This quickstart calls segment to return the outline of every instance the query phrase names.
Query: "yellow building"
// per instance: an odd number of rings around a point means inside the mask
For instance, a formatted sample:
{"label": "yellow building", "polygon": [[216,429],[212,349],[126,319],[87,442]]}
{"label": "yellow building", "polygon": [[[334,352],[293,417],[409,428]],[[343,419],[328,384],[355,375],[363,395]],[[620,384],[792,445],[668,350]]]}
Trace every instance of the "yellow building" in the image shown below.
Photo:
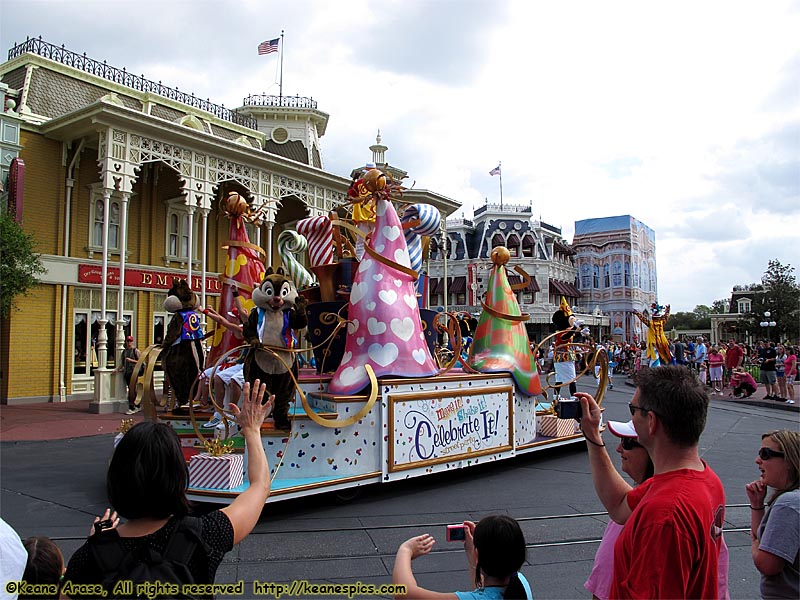
{"label": "yellow building", "polygon": [[[10,160],[0,164],[4,190],[2,198],[36,240],[47,271],[40,286],[18,301],[18,309],[0,323],[0,399],[4,404],[92,398],[91,411],[110,412],[125,407],[123,379],[114,372],[126,335],[133,335],[140,349],[161,340],[166,323],[163,301],[174,277],[186,277],[205,305],[214,305],[221,289],[218,276],[224,265],[229,223],[219,209],[219,200],[235,190],[263,215],[263,225],[249,228],[250,241],[268,249],[268,262],[279,264],[274,242],[280,231],[304,217],[325,214],[344,200],[350,179],[324,171],[319,144],[329,119],[310,98],[248,95],[239,109],[231,110],[33,38],[11,49],[8,61],[0,66],[0,92],[4,97],[2,120],[2,154],[24,162],[24,184],[9,174]],[[435,193],[419,190],[406,194],[407,201],[434,204],[446,217],[459,204]]]}

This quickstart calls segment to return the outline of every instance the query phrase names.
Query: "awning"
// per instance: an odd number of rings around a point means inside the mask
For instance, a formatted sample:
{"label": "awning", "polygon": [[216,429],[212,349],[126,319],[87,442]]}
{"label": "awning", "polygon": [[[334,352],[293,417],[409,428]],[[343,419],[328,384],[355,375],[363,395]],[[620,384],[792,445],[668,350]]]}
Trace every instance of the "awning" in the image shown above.
{"label": "awning", "polygon": [[440,293],[441,279],[439,278],[430,278],[429,287],[429,294],[436,294]]}
{"label": "awning", "polygon": [[549,290],[551,294],[560,295],[572,298],[578,298],[582,297],[581,292],[573,285],[569,283],[556,280],[550,280],[549,285]]}
{"label": "awning", "polygon": [[[528,286],[518,291],[530,291],[537,292],[541,290],[534,276],[530,276],[530,281]],[[522,282],[522,278],[518,276],[514,275],[508,275],[509,284],[514,285],[518,284]]]}
{"label": "awning", "polygon": [[448,288],[448,293],[464,293],[466,290],[466,277],[454,277],[449,283]]}

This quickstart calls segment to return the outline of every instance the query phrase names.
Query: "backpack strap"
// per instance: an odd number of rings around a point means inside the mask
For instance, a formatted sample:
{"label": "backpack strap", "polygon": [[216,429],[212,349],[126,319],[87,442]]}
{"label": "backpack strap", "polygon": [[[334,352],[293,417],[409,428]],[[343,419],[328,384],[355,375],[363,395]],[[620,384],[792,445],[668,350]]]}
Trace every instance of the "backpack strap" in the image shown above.
{"label": "backpack strap", "polygon": [[93,558],[101,573],[104,577],[112,573],[116,573],[128,553],[127,549],[124,547],[118,534],[115,530],[108,530],[96,533],[89,537],[88,544]]}
{"label": "backpack strap", "polygon": [[184,516],[177,523],[164,550],[164,559],[177,562],[181,564],[187,565],[192,557],[197,546],[202,544],[202,519],[197,517]]}

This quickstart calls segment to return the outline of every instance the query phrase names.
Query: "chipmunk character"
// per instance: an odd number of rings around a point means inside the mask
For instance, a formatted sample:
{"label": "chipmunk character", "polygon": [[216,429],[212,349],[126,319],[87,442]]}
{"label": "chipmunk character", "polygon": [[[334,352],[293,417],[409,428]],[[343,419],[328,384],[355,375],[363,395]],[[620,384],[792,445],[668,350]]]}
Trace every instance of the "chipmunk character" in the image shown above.
{"label": "chipmunk character", "polygon": [[[267,385],[268,394],[275,394],[273,417],[276,429],[290,429],[288,415],[289,405],[294,397],[294,382],[289,368],[296,379],[298,372],[296,354],[281,349],[293,349],[298,344],[294,332],[307,327],[306,299],[299,295],[291,278],[286,275],[280,266],[275,273],[269,266],[261,284],[253,290],[252,299],[255,304],[243,329],[244,338],[254,348],[248,353],[244,367],[244,377],[252,386],[256,378]],[[274,351],[280,359],[271,352],[261,349],[266,346]]]}
{"label": "chipmunk character", "polygon": [[201,318],[197,310],[199,299],[184,279],[174,279],[173,284],[164,302],[164,309],[173,314],[162,344],[162,363],[170,385],[174,392],[176,403],[174,412],[181,413],[189,402],[192,385],[204,366],[204,356],[201,342],[203,335]]}

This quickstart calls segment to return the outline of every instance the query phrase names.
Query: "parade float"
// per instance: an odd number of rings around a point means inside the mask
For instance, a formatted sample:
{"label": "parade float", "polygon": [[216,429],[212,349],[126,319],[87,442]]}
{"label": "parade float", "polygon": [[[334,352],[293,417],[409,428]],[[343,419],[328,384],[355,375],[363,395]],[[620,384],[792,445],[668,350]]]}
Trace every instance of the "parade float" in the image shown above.
{"label": "parade float", "polygon": [[[277,242],[283,270],[295,285],[307,313],[308,327],[300,344],[285,343],[278,347],[244,344],[229,332],[215,331],[207,364],[222,370],[248,352],[269,353],[285,363],[289,373],[297,372],[289,428],[279,429],[270,418],[262,425],[262,439],[272,472],[270,502],[331,491],[347,494],[354,488],[465,468],[582,440],[574,418],[560,419],[556,413],[558,399],[547,376],[541,375],[524,327],[529,315],[522,313],[513,291],[529,283],[523,269],[515,267],[524,280],[513,286],[508,282],[509,252],[501,246],[492,250],[488,290],[468,350],[464,345],[457,315],[420,308],[417,284],[428,236],[439,234],[439,211],[427,204],[404,205],[401,184],[372,168],[350,187],[350,206],[299,221],[295,229],[282,232]],[[147,417],[169,422],[181,436],[190,471],[189,496],[196,501],[227,503],[248,486],[244,442],[222,398],[212,398],[225,423],[210,432],[200,426],[208,415],[198,415],[192,407],[187,415],[159,409],[145,379],[137,388]],[[247,208],[229,200],[226,211],[232,222],[220,312],[237,313],[231,292],[239,293],[238,311],[255,310],[251,294],[264,277],[263,251],[250,243],[240,220],[248,218]],[[605,353],[588,355],[589,347],[573,341],[574,349],[587,353],[582,374],[599,364],[601,374],[607,373]],[[314,368],[291,369],[286,354],[302,355]],[[141,359],[150,374],[158,349],[148,349]],[[596,395],[602,402],[605,374]]]}

